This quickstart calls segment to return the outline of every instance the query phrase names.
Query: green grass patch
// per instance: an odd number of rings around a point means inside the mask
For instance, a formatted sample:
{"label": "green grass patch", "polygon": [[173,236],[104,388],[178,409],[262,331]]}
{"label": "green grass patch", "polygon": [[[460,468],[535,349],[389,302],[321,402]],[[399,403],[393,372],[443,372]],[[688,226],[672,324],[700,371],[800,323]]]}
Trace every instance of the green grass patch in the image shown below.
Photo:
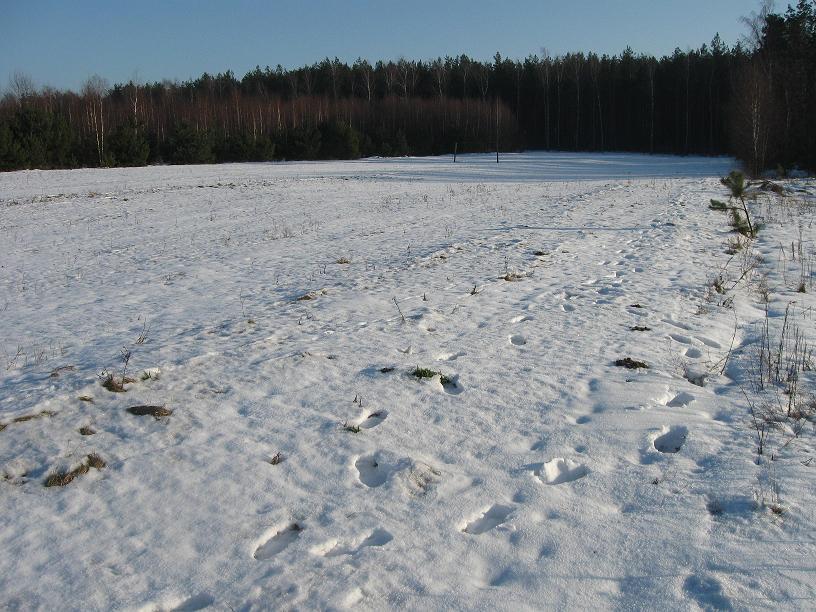
{"label": "green grass patch", "polygon": [[422,368],[418,366],[411,374],[417,378],[432,378],[440,373],[434,370],[427,368]]}

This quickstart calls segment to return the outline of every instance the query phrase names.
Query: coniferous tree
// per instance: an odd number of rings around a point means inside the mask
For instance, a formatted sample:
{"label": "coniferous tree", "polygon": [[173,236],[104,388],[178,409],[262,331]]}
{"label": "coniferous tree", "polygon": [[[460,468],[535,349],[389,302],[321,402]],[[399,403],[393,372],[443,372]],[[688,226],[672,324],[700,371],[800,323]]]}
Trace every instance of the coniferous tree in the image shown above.
{"label": "coniferous tree", "polygon": [[209,163],[215,160],[209,135],[206,131],[195,130],[189,123],[182,122],[176,125],[172,135],[166,147],[168,158],[173,164],[188,164]]}
{"label": "coniferous tree", "polygon": [[353,158],[362,155],[417,155],[493,151],[498,127],[502,150],[545,148],[687,154],[735,154],[755,173],[778,164],[816,169],[816,10],[815,0],[799,0],[782,14],[766,10],[751,22],[752,43],[726,47],[717,35],[708,45],[658,58],[637,54],[629,48],[616,55],[573,53],[559,57],[529,55],[522,63],[497,55],[484,63],[466,56],[439,58],[429,62],[406,59],[370,63],[359,58],[351,67],[336,58],[290,70],[258,66],[239,79],[230,71],[182,82],[129,83],[108,88],[103,79],[91,78],[83,94],[36,88],[25,75],[15,75],[9,93],[0,102],[0,168],[65,167],[154,162],[189,163],[283,159]]}
{"label": "coniferous tree", "polygon": [[144,128],[131,121],[120,126],[111,134],[108,144],[108,148],[112,164],[120,166],[146,166],[150,153],[150,148],[144,133]]}

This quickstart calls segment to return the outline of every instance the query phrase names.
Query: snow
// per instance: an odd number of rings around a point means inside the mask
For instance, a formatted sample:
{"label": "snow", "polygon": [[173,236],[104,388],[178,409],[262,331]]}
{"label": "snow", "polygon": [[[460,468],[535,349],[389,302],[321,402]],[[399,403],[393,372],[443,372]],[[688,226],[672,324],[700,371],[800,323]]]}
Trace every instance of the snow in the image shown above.
{"label": "snow", "polygon": [[[812,423],[789,445],[772,438],[777,461],[758,460],[749,414],[750,376],[766,310],[756,289],[763,277],[769,291],[769,321],[777,331],[790,301],[803,336],[814,344],[812,292],[795,291],[814,240],[813,181],[790,181],[788,204],[752,203],[765,226],[750,249],[729,256],[723,245],[733,236],[725,214],[708,209],[709,198],[727,199],[718,179],[735,165],[728,159],[623,155],[530,153],[490,157],[375,159],[355,161],[0,173],[0,347],[4,352],[0,376],[0,606],[4,609],[262,610],[267,609],[803,609],[816,601],[816,490]],[[47,476],[84,465],[92,452],[106,460],[62,487],[43,487]],[[100,373],[123,374],[123,351],[130,353],[123,394],[102,388]],[[726,296],[713,295],[709,281],[725,268],[734,287]],[[169,417],[134,416],[125,409],[140,405],[166,407]],[[769,483],[780,491],[781,514],[761,504]],[[762,256],[753,272],[738,280],[747,253]],[[613,364],[627,356],[649,366],[630,370]],[[805,372],[799,386],[813,390],[812,373]]]}

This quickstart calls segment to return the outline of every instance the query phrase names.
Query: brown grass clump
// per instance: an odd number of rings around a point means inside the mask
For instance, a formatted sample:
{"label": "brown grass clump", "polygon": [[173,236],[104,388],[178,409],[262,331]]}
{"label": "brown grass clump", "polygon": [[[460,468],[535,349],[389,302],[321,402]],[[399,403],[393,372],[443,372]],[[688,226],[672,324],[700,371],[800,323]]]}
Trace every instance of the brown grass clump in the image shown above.
{"label": "brown grass clump", "polygon": [[298,301],[307,301],[314,300],[321,296],[325,295],[328,293],[327,289],[322,289],[315,291],[310,291],[304,294],[299,297],[295,299]]}
{"label": "brown grass clump", "polygon": [[106,463],[101,456],[95,453],[91,453],[86,458],[88,466],[97,469],[101,469],[106,467]]}
{"label": "brown grass clump", "polygon": [[624,358],[616,360],[613,364],[619,367],[623,367],[629,369],[637,369],[644,368],[648,369],[649,367],[646,363],[638,360],[634,360],[629,357]]}
{"label": "brown grass clump", "polygon": [[66,472],[58,472],[50,475],[43,483],[45,487],[65,486],[71,482],[77,477],[88,472],[90,468],[87,464],[83,463],[72,471]]}
{"label": "brown grass clump", "polygon": [[71,365],[67,365],[65,366],[57,367],[50,373],[50,377],[53,378],[59,377],[62,372],[75,371],[75,366]]}
{"label": "brown grass clump", "polygon": [[66,486],[76,478],[89,472],[90,468],[99,469],[106,467],[106,462],[97,453],[91,453],[85,458],[81,464],[72,470],[67,472],[56,472],[47,477],[43,483],[45,487]]}
{"label": "brown grass clump", "polygon": [[94,403],[94,401],[93,397],[85,395],[81,396],[77,398],[81,401],[90,403]]}
{"label": "brown grass clump", "polygon": [[127,412],[136,416],[152,416],[157,420],[163,417],[170,416],[173,411],[162,406],[146,405],[140,405],[127,408]]}
{"label": "brown grass clump", "polygon": [[118,393],[122,393],[128,391],[125,387],[126,384],[130,384],[136,382],[133,378],[124,376],[118,379],[112,374],[108,374],[102,381],[101,384],[107,391]]}
{"label": "brown grass clump", "polygon": [[36,419],[47,417],[51,417],[57,414],[55,411],[44,410],[38,413],[30,415],[25,415],[14,418],[10,423],[0,423],[0,432],[4,430],[9,424],[14,423],[21,423],[29,421]]}
{"label": "brown grass clump", "polygon": [[94,435],[96,432],[95,430],[88,426],[82,426],[84,427],[80,427],[78,431],[81,435],[86,436]]}
{"label": "brown grass clump", "polygon": [[36,419],[47,417],[51,417],[57,414],[55,411],[44,410],[39,413],[17,417],[11,421],[15,423],[20,423],[30,421]]}

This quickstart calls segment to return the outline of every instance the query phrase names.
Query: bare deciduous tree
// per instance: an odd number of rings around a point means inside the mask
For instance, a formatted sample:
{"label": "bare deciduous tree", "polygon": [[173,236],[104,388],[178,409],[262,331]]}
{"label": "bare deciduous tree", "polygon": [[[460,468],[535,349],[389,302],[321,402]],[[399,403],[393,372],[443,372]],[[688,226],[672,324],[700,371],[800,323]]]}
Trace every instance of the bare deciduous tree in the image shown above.
{"label": "bare deciduous tree", "polygon": [[21,72],[14,72],[9,80],[9,89],[12,95],[16,98],[18,102],[22,102],[36,93],[36,89],[33,81],[29,75]]}
{"label": "bare deciduous tree", "polygon": [[83,94],[86,104],[86,110],[89,127],[94,133],[99,161],[100,166],[105,166],[105,130],[103,100],[107,94],[108,88],[108,84],[106,80],[97,75],[92,75],[85,83],[83,87]]}

